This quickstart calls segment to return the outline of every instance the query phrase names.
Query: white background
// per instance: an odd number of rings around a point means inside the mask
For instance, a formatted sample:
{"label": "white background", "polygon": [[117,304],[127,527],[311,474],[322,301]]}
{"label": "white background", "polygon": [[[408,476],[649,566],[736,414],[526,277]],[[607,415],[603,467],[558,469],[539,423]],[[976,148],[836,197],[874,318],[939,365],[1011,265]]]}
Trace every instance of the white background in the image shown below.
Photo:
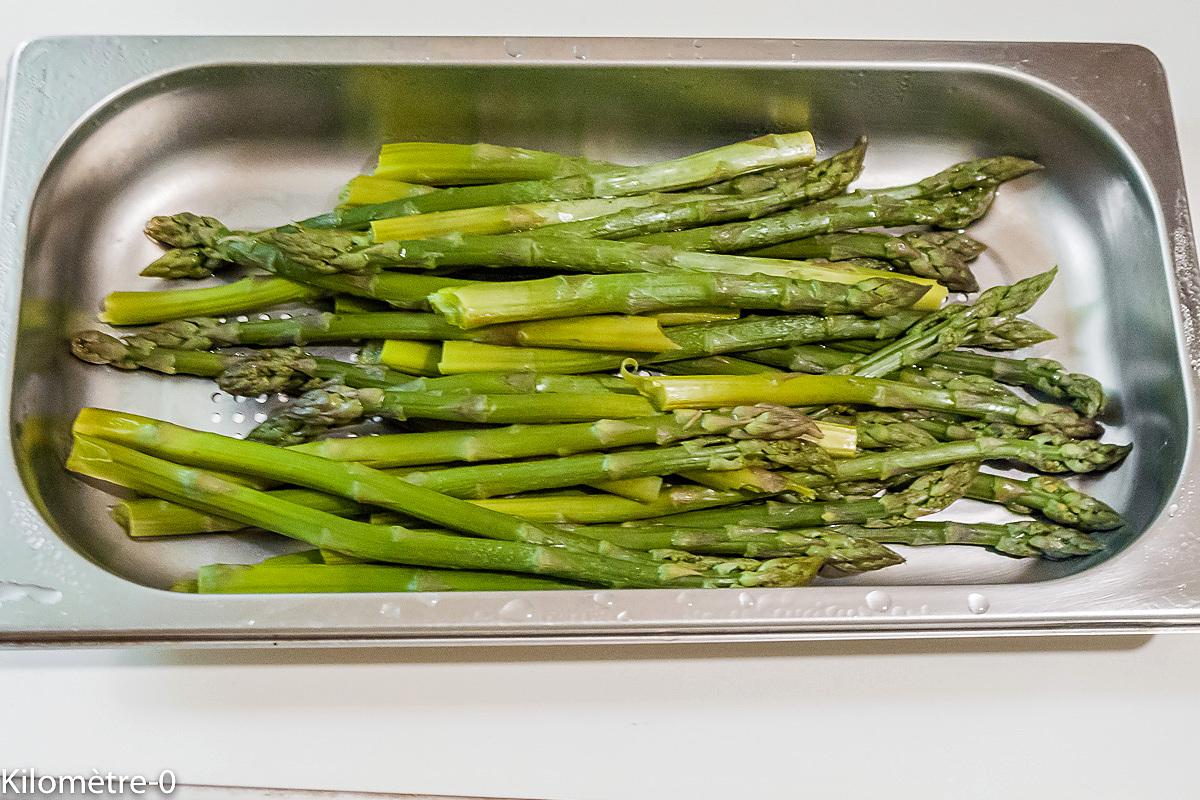
{"label": "white background", "polygon": [[[90,770],[154,774],[169,767],[185,782],[553,798],[799,797],[976,798],[1191,798],[1200,793],[1195,746],[1200,707],[1200,637],[1180,634],[1143,637],[536,649],[0,652],[0,767],[35,766],[44,773]],[[36,35],[85,33],[470,35],[719,36],[1125,41],[1151,47],[1167,66],[1193,200],[1200,186],[1200,13],[1190,0],[1128,2],[865,0],[849,3],[594,0],[590,2],[309,2],[134,2],[0,1],[0,52]]]}

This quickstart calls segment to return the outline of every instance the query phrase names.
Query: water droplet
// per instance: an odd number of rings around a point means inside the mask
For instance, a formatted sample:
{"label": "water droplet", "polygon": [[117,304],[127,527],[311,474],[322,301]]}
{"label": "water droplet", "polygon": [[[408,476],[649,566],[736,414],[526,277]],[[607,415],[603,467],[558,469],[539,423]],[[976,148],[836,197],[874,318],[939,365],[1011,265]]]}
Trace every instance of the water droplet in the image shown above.
{"label": "water droplet", "polygon": [[532,605],[529,601],[522,599],[516,599],[504,604],[499,611],[499,615],[502,620],[517,622],[531,620],[534,615],[534,609]]}
{"label": "water droplet", "polygon": [[867,606],[870,610],[878,612],[885,612],[892,606],[892,598],[888,593],[880,590],[873,590],[866,595],[865,600]]}
{"label": "water droplet", "polygon": [[289,401],[289,395],[285,393],[278,393],[276,396],[277,401],[281,403],[285,403]]}
{"label": "water droplet", "polygon": [[588,57],[588,52],[586,46],[578,44],[573,46],[572,50],[574,57],[579,60],[586,60]]}
{"label": "water droplet", "polygon": [[264,321],[270,320],[270,315],[266,313],[261,313],[257,316],[259,320]]}
{"label": "water droplet", "polygon": [[513,58],[519,58],[523,55],[524,51],[517,43],[512,41],[513,40],[506,39],[504,43],[504,48],[507,55]]}
{"label": "water droplet", "polygon": [[626,611],[621,611],[616,614],[615,619],[623,622],[630,621],[630,614]]}
{"label": "water droplet", "polygon": [[240,411],[232,414],[231,421],[236,424],[242,424],[245,420],[245,415]]}
{"label": "water droplet", "polygon": [[703,42],[699,39],[692,39],[692,47],[696,49],[701,49],[703,46]]}
{"label": "water droplet", "polygon": [[219,412],[215,412],[211,415],[210,419],[213,424],[218,424],[222,421],[222,416]]}
{"label": "water droplet", "polygon": [[292,315],[288,313],[284,312],[279,315],[279,319],[284,320],[288,320],[292,319]]}
{"label": "water droplet", "polygon": [[984,595],[977,593],[970,593],[967,598],[967,606],[969,611],[974,614],[982,614],[987,612],[990,607],[990,603]]}
{"label": "water droplet", "polygon": [[247,402],[248,398],[244,396],[239,395],[234,397],[234,402],[239,404]]}
{"label": "water droplet", "polygon": [[440,603],[440,597],[436,594],[421,594],[419,597],[420,602],[428,608],[434,608]]}
{"label": "water droplet", "polygon": [[1172,503],[1168,508],[1167,512],[1169,517],[1175,517],[1179,510],[1179,505],[1176,503]]}
{"label": "water droplet", "polygon": [[607,592],[596,592],[591,599],[598,605],[604,607],[612,607],[614,603],[614,599],[611,593]]}
{"label": "water droplet", "polygon": [[254,413],[254,421],[257,423],[261,423],[265,422],[268,418],[268,414],[262,411]]}
{"label": "water droplet", "polygon": [[694,607],[695,603],[693,596],[688,592],[681,592],[677,594],[675,599],[677,603],[686,607]]}
{"label": "water droplet", "polygon": [[246,315],[238,315],[235,320],[240,323],[244,323],[250,321]]}
{"label": "water droplet", "polygon": [[268,401],[269,397],[266,393],[261,394],[255,398],[256,402],[260,404],[264,404]]}
{"label": "water droplet", "polygon": [[212,402],[220,402],[223,397],[225,396],[223,392],[218,391],[213,393],[210,398]]}
{"label": "water droplet", "polygon": [[756,606],[758,601],[755,597],[748,592],[740,592],[738,596],[738,602],[741,607],[746,608],[752,608]]}

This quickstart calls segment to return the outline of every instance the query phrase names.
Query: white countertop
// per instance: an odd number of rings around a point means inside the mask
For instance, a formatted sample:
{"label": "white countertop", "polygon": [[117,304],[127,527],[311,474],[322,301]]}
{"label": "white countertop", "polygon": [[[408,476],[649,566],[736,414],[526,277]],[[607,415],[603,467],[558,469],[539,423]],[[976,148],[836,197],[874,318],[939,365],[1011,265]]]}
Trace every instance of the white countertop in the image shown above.
{"label": "white countertop", "polygon": [[[1062,798],[1195,797],[1195,723],[1200,708],[1200,636],[1180,635],[735,645],[425,650],[160,650],[0,651],[0,768],[36,767],[40,773],[104,771],[151,775],[167,767],[188,783],[520,797],[623,800],[713,797]],[[1117,41],[1141,43],[1156,52],[1168,70],[1191,196],[1200,191],[1200,11],[1188,0],[1062,4],[1017,0],[1001,3],[858,0],[851,14],[823,4],[761,0],[744,6],[726,2],[440,2],[415,6],[399,2],[120,2],[47,0],[4,4],[0,52],[9,52],[23,39],[50,34],[291,34],[709,36]]]}

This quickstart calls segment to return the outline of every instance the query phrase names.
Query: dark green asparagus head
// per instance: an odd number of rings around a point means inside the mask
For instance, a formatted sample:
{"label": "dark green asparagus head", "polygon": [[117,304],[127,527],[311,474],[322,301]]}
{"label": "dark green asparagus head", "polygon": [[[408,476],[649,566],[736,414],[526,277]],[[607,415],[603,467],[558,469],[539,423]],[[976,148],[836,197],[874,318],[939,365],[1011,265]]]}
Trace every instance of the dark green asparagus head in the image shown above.
{"label": "dark green asparagus head", "polygon": [[113,366],[120,369],[134,370],[142,367],[164,372],[173,372],[172,361],[168,355],[160,353],[157,345],[152,341],[137,336],[120,339],[99,331],[90,330],[75,334],[71,341],[71,350],[76,357],[88,363]]}
{"label": "dark green asparagus head", "polygon": [[1082,440],[1068,439],[1058,434],[1042,433],[1031,438],[1042,450],[1041,458],[1033,465],[1041,472],[1068,472],[1083,473],[1106,470],[1120,463],[1132,449],[1132,445],[1118,445],[1098,442],[1093,440]]}
{"label": "dark green asparagus head", "polygon": [[861,173],[867,148],[867,137],[860,137],[852,147],[829,158],[815,163],[809,167],[805,176],[806,185],[803,200],[811,202],[842,194]]}
{"label": "dark green asparagus head", "polygon": [[1024,360],[1023,365],[1031,378],[1031,386],[1053,396],[1066,398],[1078,412],[1088,417],[1096,417],[1102,412],[1106,403],[1105,391],[1099,381],[1085,374],[1067,372],[1059,362],[1048,359],[1037,359],[1032,358]]}
{"label": "dark green asparagus head", "polygon": [[1005,524],[1006,532],[992,545],[998,552],[1018,557],[1040,557],[1055,560],[1087,555],[1103,550],[1103,545],[1093,537],[1085,532],[1044,522],[1025,521]]}
{"label": "dark green asparagus head", "polygon": [[228,342],[228,337],[223,336],[224,324],[213,318],[193,318],[169,321],[145,328],[139,332],[139,336],[160,346],[183,350],[207,350]]}
{"label": "dark green asparagus head", "polygon": [[807,529],[802,531],[781,531],[775,536],[781,544],[793,544],[825,559],[822,572],[833,576],[858,574],[904,563],[905,559],[897,553],[884,545],[866,538],[851,535],[832,530]]}
{"label": "dark green asparagus head", "polygon": [[918,182],[922,196],[932,197],[979,188],[993,189],[1000,184],[1032,172],[1042,169],[1041,165],[1032,161],[1012,156],[1001,156],[961,162]]}
{"label": "dark green asparagus head", "polygon": [[209,277],[215,272],[232,264],[221,258],[208,248],[193,247],[191,248],[174,248],[168,250],[141,271],[140,276],[168,279],[192,279],[196,280]]}
{"label": "dark green asparagus head", "polygon": [[866,527],[886,527],[940,511],[964,496],[979,470],[979,462],[960,462],[919,477],[902,491],[882,495],[879,500],[895,514],[894,518],[866,523]]}
{"label": "dark green asparagus head", "polygon": [[1072,439],[1094,439],[1103,434],[1103,427],[1095,420],[1081,416],[1070,407],[1047,403],[1040,403],[1021,406],[1016,415],[1015,422],[1021,425],[1035,426],[1045,434]]}
{"label": "dark green asparagus head", "polygon": [[231,231],[215,218],[202,216],[187,212],[173,215],[152,217],[145,226],[145,233],[152,239],[170,248],[179,248],[214,247],[221,238],[230,235]]}
{"label": "dark green asparagus head", "polygon": [[812,419],[799,410],[783,406],[767,404],[760,404],[723,409],[715,411],[673,411],[674,418],[684,425],[707,433],[724,434],[736,439],[769,439],[774,440],[793,439],[803,437],[818,438],[822,435],[820,429]]}
{"label": "dark green asparagus head", "polygon": [[836,475],[836,467],[833,459],[826,451],[813,442],[797,439],[791,440],[751,440],[739,442],[740,449],[748,463],[785,466],[792,469],[822,475]]}
{"label": "dark green asparagus head", "polygon": [[383,399],[384,392],[374,389],[355,389],[342,385],[334,385],[323,388],[310,390],[277,411],[249,434],[248,439],[283,446],[302,443],[324,434],[334,428],[354,424],[378,411]]}
{"label": "dark green asparagus head", "polygon": [[815,578],[824,560],[818,557],[784,557],[760,561],[752,558],[728,557],[697,555],[685,551],[670,549],[656,549],[649,551],[650,556],[668,566],[686,566],[689,570],[705,579],[708,587],[781,588],[806,586]]}
{"label": "dark green asparagus head", "polygon": [[942,228],[957,229],[966,227],[984,216],[990,208],[995,198],[995,187],[979,187],[925,201],[912,201],[915,203],[926,202],[930,205],[925,223]]}
{"label": "dark green asparagus head", "polygon": [[322,381],[314,376],[316,369],[316,360],[300,348],[288,348],[257,350],[239,358],[227,367],[215,380],[223,391],[236,396],[253,396],[279,393],[298,394],[318,387]]}
{"label": "dark green asparagus head", "polygon": [[1055,334],[1029,320],[1011,317],[994,317],[982,321],[977,330],[966,339],[964,344],[989,350],[1000,351],[1020,350],[1056,338]]}
{"label": "dark green asparagus head", "polygon": [[933,434],[893,413],[868,411],[857,413],[850,421],[856,428],[859,447],[863,449],[909,449],[933,445],[940,441]]}
{"label": "dark green asparagus head", "polygon": [[996,490],[991,492],[993,498],[1005,504],[1007,508],[1017,513],[1027,513],[1033,509],[1048,519],[1059,524],[1091,531],[1102,531],[1116,529],[1124,523],[1121,517],[1109,506],[1097,499],[1075,489],[1062,480],[1049,476],[1035,476],[1024,481],[1015,481],[999,476],[987,475],[981,477],[990,484],[998,484]]}
{"label": "dark green asparagus head", "polygon": [[879,317],[887,317],[899,311],[910,308],[930,290],[930,286],[899,279],[873,278],[855,283],[847,289],[848,299],[854,309],[868,316]]}
{"label": "dark green asparagus head", "polygon": [[356,251],[372,244],[370,234],[345,231],[303,228],[291,225],[260,233],[258,239],[275,247],[291,260],[318,271],[329,273],[364,271],[365,267],[353,257]]}
{"label": "dark green asparagus head", "polygon": [[918,274],[933,274],[951,291],[974,292],[980,288],[969,265],[985,248],[981,243],[964,234],[951,231],[930,231],[909,233],[891,241],[903,244],[913,253],[912,268]]}

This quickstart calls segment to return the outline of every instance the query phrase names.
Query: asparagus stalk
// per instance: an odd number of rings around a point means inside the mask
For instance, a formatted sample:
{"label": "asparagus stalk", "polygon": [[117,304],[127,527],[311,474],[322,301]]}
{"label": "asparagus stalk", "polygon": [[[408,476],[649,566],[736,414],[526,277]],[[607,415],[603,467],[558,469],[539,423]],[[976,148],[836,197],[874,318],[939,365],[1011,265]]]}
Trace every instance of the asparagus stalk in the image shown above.
{"label": "asparagus stalk", "polygon": [[358,206],[404,199],[436,191],[435,187],[384,178],[371,175],[357,175],[349,180],[339,193],[339,204],[345,206]]}
{"label": "asparagus stalk", "polygon": [[930,288],[915,307],[925,310],[937,309],[946,295],[945,288],[933,280],[836,262],[803,262],[697,252],[659,245],[542,234],[511,234],[503,236],[460,235],[422,240],[371,242],[370,237],[337,231],[318,231],[286,226],[260,235],[257,239],[229,234],[219,240],[221,248],[252,247],[257,240],[313,270],[360,274],[400,267],[432,269],[441,266],[482,266],[550,268],[576,272],[624,273],[692,271],[745,275],[759,275],[852,284],[868,279],[907,280]]}
{"label": "asparagus stalk", "polygon": [[532,521],[556,523],[591,524],[612,523],[650,519],[671,514],[746,502],[757,497],[749,492],[714,490],[696,486],[674,486],[667,488],[653,503],[643,503],[605,494],[579,495],[547,494],[471,501],[476,505]]}
{"label": "asparagus stalk", "polygon": [[659,525],[638,527],[600,526],[572,526],[567,529],[585,536],[595,536],[637,550],[651,550],[677,548],[696,553],[770,558],[803,556],[821,558],[825,565],[842,574],[857,574],[903,563],[904,559],[893,551],[867,538],[853,536],[836,530],[816,527],[802,530],[777,531],[768,529],[728,527],[724,528],[689,527],[664,523]]}
{"label": "asparagus stalk", "polygon": [[914,232],[897,235],[880,232],[855,231],[819,235],[787,242],[752,251],[751,255],[775,258],[796,259],[822,258],[837,261],[861,258],[873,258],[889,262],[900,269],[937,280],[953,291],[974,292],[979,287],[968,265],[987,248],[967,235],[951,231]]}
{"label": "asparagus stalk", "polygon": [[333,428],[352,424],[364,418],[377,415],[400,420],[418,418],[477,423],[517,424],[587,421],[607,418],[616,419],[646,416],[654,411],[643,398],[615,393],[593,394],[561,393],[557,394],[485,395],[462,393],[430,395],[415,392],[356,389],[346,386],[332,385],[310,390],[278,410],[250,433],[250,439],[275,444],[295,444],[309,440]]}
{"label": "asparagus stalk", "polygon": [[662,476],[646,476],[610,481],[593,481],[585,484],[600,491],[607,492],[641,502],[650,502],[656,499],[662,491],[664,483]]}
{"label": "asparagus stalk", "polygon": [[647,194],[628,197],[588,199],[478,207],[387,218],[373,221],[370,226],[373,241],[421,239],[458,234],[503,234],[544,228],[548,226],[563,227],[598,218],[607,218],[629,209],[660,208],[688,203],[690,196],[686,194]]}
{"label": "asparagus stalk", "polygon": [[1103,549],[1103,545],[1085,532],[1041,522],[1024,521],[1004,524],[946,522],[916,522],[903,526],[879,529],[854,526],[837,526],[838,531],[888,544],[903,544],[913,546],[957,544],[984,546],[1013,557],[1038,557],[1055,560],[1092,554]]}
{"label": "asparagus stalk", "polygon": [[278,346],[379,339],[447,340],[457,339],[513,346],[529,345],[584,349],[614,349],[618,347],[651,351],[679,349],[673,340],[665,336],[656,320],[646,317],[608,315],[599,317],[531,321],[464,331],[438,315],[399,311],[350,314],[310,313],[277,319],[222,322],[214,318],[197,318],[173,320],[140,330],[137,336],[164,347],[196,350],[239,345]]}
{"label": "asparagus stalk", "polygon": [[1011,285],[993,287],[982,293],[971,306],[951,305],[917,323],[900,338],[873,352],[856,357],[852,362],[835,370],[835,374],[851,374],[866,377],[880,377],[894,372],[907,365],[916,364],[960,346],[977,330],[980,321],[1001,317],[1014,317],[1028,310],[1046,291],[1057,273],[1057,267],[1045,272],[1019,281]]}
{"label": "asparagus stalk", "polygon": [[[486,515],[503,522],[503,528],[490,528],[491,541],[407,529],[397,525],[381,526],[349,520],[277,499],[266,493],[119,444],[77,433],[68,468],[76,472],[224,516],[312,544],[365,559],[419,566],[523,572],[607,585],[636,587],[737,585],[745,573],[735,573],[732,579],[714,581],[702,571],[683,564],[654,562],[646,559],[619,559],[568,548],[528,542],[528,537],[551,542],[577,539],[590,542],[598,552],[606,544],[521,521],[431,493],[438,503],[464,506],[470,515]],[[746,576],[751,585],[756,577],[766,581],[787,580],[788,564],[777,570],[772,562],[763,562],[764,574]],[[398,485],[417,490],[397,480]]]}
{"label": "asparagus stalk", "polygon": [[719,435],[741,438],[784,440],[826,432],[829,437],[841,433],[836,427],[818,428],[804,415],[783,407],[750,405],[706,412],[682,411],[616,420],[604,419],[592,422],[407,433],[370,437],[328,439],[294,446],[290,449],[332,460],[361,462],[377,468],[423,465],[460,461],[471,462],[496,461],[614,449],[653,444],[664,445],[700,437]]}
{"label": "asparagus stalk", "polygon": [[970,417],[1028,426],[1042,426],[1049,430],[1083,438],[1095,437],[1100,430],[1094,421],[1080,417],[1070,408],[1045,403],[1031,404],[1017,399],[908,385],[896,381],[845,375],[808,375],[788,373],[734,376],[682,376],[644,377],[627,372],[623,375],[661,410],[684,408],[711,408],[755,401],[793,406],[848,404],[893,408],[947,411]]}
{"label": "asparagus stalk", "polygon": [[1124,523],[1118,513],[1099,500],[1075,489],[1059,479],[1048,476],[1036,476],[1022,480],[989,473],[979,473],[967,488],[966,496],[978,500],[1000,504],[1017,513],[1038,514],[1056,523],[1089,531],[1105,531],[1120,527]]}
{"label": "asparagus stalk", "polygon": [[1004,156],[963,162],[913,184],[876,190],[861,190],[797,209],[755,220],[642,237],[642,241],[689,250],[723,252],[757,249],[792,240],[857,228],[879,226],[929,225],[955,229],[964,227],[985,213],[999,184],[1041,168],[1035,162]]}
{"label": "asparagus stalk", "polygon": [[[748,317],[728,322],[672,327],[663,332],[677,348],[646,357],[636,357],[641,364],[657,364],[706,356],[762,349],[778,345],[846,339],[878,338],[889,339],[899,334],[922,317],[912,312],[899,312],[888,317],[874,319],[845,315],[822,317],[800,315],[792,316]],[[483,344],[447,341],[444,345],[439,369],[445,374],[484,371],[527,371],[569,373],[610,371],[618,369],[632,354],[572,351],[560,349],[527,347],[517,348]]]}
{"label": "asparagus stalk", "polygon": [[580,584],[529,576],[502,573],[459,570],[428,569],[376,564],[327,565],[323,564],[289,565],[250,565],[212,564],[200,568],[197,579],[198,591],[203,594],[395,592],[492,591],[529,591],[570,589],[579,588]]}
{"label": "asparagus stalk", "polygon": [[782,371],[770,366],[734,356],[716,355],[662,363],[655,366],[656,370],[668,375],[752,375],[768,373],[778,373]]}
{"label": "asparagus stalk", "polygon": [[707,184],[779,166],[804,164],[813,161],[816,150],[810,133],[801,132],[779,135],[773,134],[668,161],[636,167],[615,167],[599,172],[563,177],[446,189],[402,200],[335,211],[302,221],[303,226],[316,228],[359,228],[379,219],[448,210],[519,203],[637,195],[657,191],[669,191]]}
{"label": "asparagus stalk", "polygon": [[100,321],[113,325],[143,325],[192,316],[214,316],[233,315],[260,310],[289,303],[315,300],[323,294],[319,290],[277,277],[252,277],[219,286],[194,289],[177,289],[164,291],[112,292],[105,297],[103,308],[99,316]]}
{"label": "asparagus stalk", "polygon": [[[601,217],[553,226],[545,233],[556,235],[573,235],[591,238],[615,239],[743,219],[751,219],[840,193],[860,174],[866,145],[863,139],[856,146],[825,161],[803,168],[785,168],[790,172],[786,176],[779,170],[772,175],[760,174],[761,181],[772,184],[760,192],[698,195],[683,202],[660,202],[645,208],[630,208]],[[384,240],[377,228],[373,225],[376,241]]]}
{"label": "asparagus stalk", "polygon": [[530,180],[540,180],[602,173],[615,169],[617,165],[549,152],[484,143],[470,144],[457,144],[434,142],[400,142],[382,144],[374,174],[375,178],[435,185],[483,184]]}
{"label": "asparagus stalk", "polygon": [[[967,441],[940,443],[923,447],[866,454],[854,458],[835,461],[834,483],[882,479],[965,461],[1012,460],[1042,472],[1059,473],[1065,472],[1082,473],[1106,470],[1121,462],[1132,448],[1128,445],[1116,445],[1087,440],[1071,440],[1050,434],[1039,434],[1027,439],[1004,439],[981,437]],[[815,475],[811,479],[815,486],[830,483],[828,476]]]}
{"label": "asparagus stalk", "polygon": [[732,194],[749,195],[762,193],[776,187],[785,181],[799,177],[808,176],[814,183],[812,195],[806,202],[812,202],[841,194],[860,174],[868,143],[866,137],[859,137],[851,148],[840,152],[828,159],[805,165],[780,167],[738,177],[698,188],[696,192],[714,194]]}
{"label": "asparagus stalk", "polygon": [[910,520],[940,511],[964,496],[978,471],[978,463],[960,461],[936,472],[921,476],[903,491],[886,493],[869,499],[802,503],[798,504],[770,502],[684,513],[665,518],[660,523],[708,528],[726,526],[756,528],[787,529],[846,523],[871,524],[876,526],[905,524]]}
{"label": "asparagus stalk", "polygon": [[[1013,359],[965,351],[953,350],[935,355],[925,363],[966,374],[987,377],[1004,384],[1029,388],[1055,399],[1068,401],[1082,416],[1095,417],[1103,410],[1105,399],[1103,387],[1095,378],[1077,373],[1070,373],[1057,361],[1039,358]],[[853,360],[853,353],[865,353],[874,351],[870,343],[840,342],[827,347],[816,345],[801,345],[788,348],[771,349],[745,354],[745,358],[754,359],[799,372],[825,373],[848,364]]]}
{"label": "asparagus stalk", "polygon": [[913,306],[929,289],[903,280],[871,279],[854,284],[840,284],[762,276],[680,272],[558,276],[534,281],[479,283],[439,290],[429,297],[431,305],[456,326],[469,329],[492,324],[611,313],[638,314],[703,305],[746,309],[885,316]]}

